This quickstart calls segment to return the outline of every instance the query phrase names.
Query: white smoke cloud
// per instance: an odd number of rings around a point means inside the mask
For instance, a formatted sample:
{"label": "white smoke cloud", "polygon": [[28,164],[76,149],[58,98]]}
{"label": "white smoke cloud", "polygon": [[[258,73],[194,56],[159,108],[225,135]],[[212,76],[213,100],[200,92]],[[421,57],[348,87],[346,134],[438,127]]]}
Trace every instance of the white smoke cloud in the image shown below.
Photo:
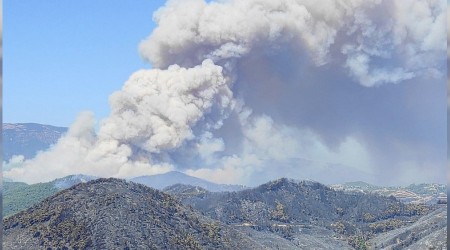
{"label": "white smoke cloud", "polygon": [[112,113],[103,123],[99,133],[101,140],[104,138],[117,140],[123,143],[127,143],[151,153],[159,153],[163,150],[168,150],[179,147],[183,141],[193,137],[192,128],[199,120],[204,119],[204,115],[215,109],[219,111],[218,120],[206,121],[207,125],[213,127],[217,125],[226,114],[226,110],[232,103],[232,93],[227,84],[227,79],[223,76],[221,67],[214,65],[211,60],[204,60],[202,65],[187,69],[174,65],[165,70],[140,71],[134,74],[125,85],[122,90],[113,94],[110,98]]}
{"label": "white smoke cloud", "polygon": [[[173,66],[166,70],[145,70],[139,71],[132,75],[122,90],[111,95],[110,101],[112,112],[110,116],[102,122],[98,135],[95,135],[93,114],[83,113],[72,126],[67,134],[49,151],[41,153],[34,159],[25,162],[21,168],[16,168],[5,172],[5,176],[11,178],[29,182],[48,180],[74,173],[82,173],[100,176],[118,176],[122,177],[165,172],[174,168],[169,163],[155,161],[152,156],[164,150],[170,150],[179,147],[185,140],[193,138],[192,127],[202,119],[205,129],[217,126],[226,115],[226,109],[231,106],[232,92],[228,87],[226,79],[222,74],[222,67],[214,65],[211,60],[205,60],[202,65],[189,69]],[[220,109],[218,119],[205,119],[204,115],[214,109]]]}
{"label": "white smoke cloud", "polygon": [[214,182],[228,184],[233,184],[252,183],[253,176],[255,172],[258,172],[258,168],[261,168],[262,163],[260,159],[255,155],[245,155],[243,156],[230,156],[222,158],[221,161],[222,166],[214,168],[209,168],[189,169],[185,172],[189,175],[210,180]]}
{"label": "white smoke cloud", "polygon": [[18,167],[22,166],[23,163],[25,159],[26,158],[22,155],[14,155],[7,161],[3,161],[3,170],[7,170]]}
{"label": "white smoke cloud", "polygon": [[[155,69],[138,71],[131,76],[122,89],[110,96],[111,115],[101,122],[98,134],[94,133],[93,115],[82,115],[63,138],[49,151],[41,153],[34,159],[26,161],[19,167],[5,172],[6,177],[32,182],[42,181],[74,173],[122,177],[165,172],[172,169],[181,169],[194,175],[228,183],[249,183],[255,175],[263,173],[294,173],[297,167],[293,159],[325,170],[332,163],[350,166],[363,172],[373,173],[372,154],[361,124],[353,125],[356,131],[347,131],[350,127],[334,129],[341,139],[331,146],[332,137],[316,127],[327,126],[332,129],[335,124],[309,123],[283,115],[284,109],[294,110],[298,108],[300,118],[318,116],[320,111],[334,118],[333,107],[325,106],[332,102],[312,100],[316,105],[310,111],[295,105],[302,105],[300,96],[308,100],[308,93],[300,92],[319,90],[326,78],[319,73],[327,70],[341,78],[332,84],[346,86],[349,81],[364,90],[371,87],[404,82],[439,80],[445,73],[445,60],[440,55],[445,51],[445,1],[433,0],[328,0],[319,4],[314,0],[292,1],[251,0],[245,1],[232,0],[207,3],[202,0],[171,0],[153,15],[158,27],[139,46],[142,57],[151,62]],[[263,112],[258,109],[258,104],[277,107]],[[346,92],[336,87],[336,96]]]}

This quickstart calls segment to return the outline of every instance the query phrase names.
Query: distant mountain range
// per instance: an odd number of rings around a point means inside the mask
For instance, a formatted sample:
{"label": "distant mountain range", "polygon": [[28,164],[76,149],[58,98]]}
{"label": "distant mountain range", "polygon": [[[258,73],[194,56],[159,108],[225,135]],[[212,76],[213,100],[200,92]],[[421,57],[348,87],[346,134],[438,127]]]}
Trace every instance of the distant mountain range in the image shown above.
{"label": "distant mountain range", "polygon": [[[7,216],[18,212],[52,195],[61,190],[68,188],[79,183],[90,181],[99,178],[94,176],[80,175],[71,175],[46,183],[41,183],[30,185],[24,183],[5,180],[4,187],[4,191],[3,216]],[[440,184],[429,184],[411,185],[407,187],[381,187],[362,182],[352,182],[336,185],[332,185],[331,188],[347,192],[352,192],[371,193],[386,196],[393,196],[406,203],[416,203],[435,204],[439,202],[446,203],[447,195],[441,191],[445,190],[445,186]],[[185,191],[186,186],[195,187],[196,192],[228,192],[239,191],[250,188],[240,185],[230,185],[213,183],[206,180],[175,171],[165,173],[151,176],[143,176],[130,179],[130,181],[148,186],[156,189],[177,193],[173,191],[177,188]]]}
{"label": "distant mountain range", "polygon": [[172,171],[167,173],[148,176],[142,176],[130,179],[131,181],[145,185],[149,187],[155,188],[161,190],[169,186],[176,184],[185,184],[200,187],[212,192],[233,191],[237,191],[245,189],[246,187],[242,185],[236,185],[218,184],[195,177],[176,171]]}
{"label": "distant mountain range", "polygon": [[67,128],[63,127],[59,127],[34,123],[18,123],[14,124],[10,123],[2,123],[3,143],[3,160],[7,161],[14,155],[23,155],[27,159],[33,158],[38,151],[47,150],[53,143],[54,145],[62,135],[67,132]]}

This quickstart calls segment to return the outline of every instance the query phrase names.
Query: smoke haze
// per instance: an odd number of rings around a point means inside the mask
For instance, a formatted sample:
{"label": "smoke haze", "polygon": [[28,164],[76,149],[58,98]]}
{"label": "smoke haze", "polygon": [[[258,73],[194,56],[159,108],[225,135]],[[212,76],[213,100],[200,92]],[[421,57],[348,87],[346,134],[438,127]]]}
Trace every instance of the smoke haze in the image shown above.
{"label": "smoke haze", "polygon": [[95,133],[95,119],[92,113],[82,113],[64,137],[48,151],[40,153],[35,159],[23,161],[16,167],[4,173],[6,177],[31,183],[79,173],[100,176],[129,177],[179,170],[189,174],[222,183],[254,184],[282,176],[303,179],[309,178],[327,183],[356,180],[363,180],[380,184],[402,184],[421,181],[444,182],[446,167],[446,18],[446,2],[435,0],[361,0],[343,1],[337,0],[317,1],[263,0],[205,2],[201,0],[170,0],[153,15],[158,27],[138,46],[142,57],[151,63],[154,69],[136,71],[120,90],[110,96],[111,115],[100,122],[100,129]]}

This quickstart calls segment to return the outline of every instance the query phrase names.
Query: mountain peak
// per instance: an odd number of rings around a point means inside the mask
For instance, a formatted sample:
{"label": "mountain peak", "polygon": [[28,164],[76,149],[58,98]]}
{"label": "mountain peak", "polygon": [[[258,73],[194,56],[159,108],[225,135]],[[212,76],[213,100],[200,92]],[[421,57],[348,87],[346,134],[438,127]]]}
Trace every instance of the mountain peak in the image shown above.
{"label": "mountain peak", "polygon": [[[174,171],[170,171],[165,174],[171,175],[184,176],[188,174],[182,173],[183,172],[172,170]],[[190,176],[189,174],[188,176]]]}
{"label": "mountain peak", "polygon": [[[207,218],[185,206],[169,195],[157,190],[142,185],[127,181],[113,178],[102,178],[85,183],[81,183],[44,200],[28,210],[4,219],[4,247],[14,249],[19,245],[19,249],[33,249],[37,247],[45,249],[63,246],[72,249],[198,249],[201,247],[208,249],[236,249],[241,245],[248,249],[259,244],[217,221]],[[17,241],[17,239],[28,239],[24,241]]]}

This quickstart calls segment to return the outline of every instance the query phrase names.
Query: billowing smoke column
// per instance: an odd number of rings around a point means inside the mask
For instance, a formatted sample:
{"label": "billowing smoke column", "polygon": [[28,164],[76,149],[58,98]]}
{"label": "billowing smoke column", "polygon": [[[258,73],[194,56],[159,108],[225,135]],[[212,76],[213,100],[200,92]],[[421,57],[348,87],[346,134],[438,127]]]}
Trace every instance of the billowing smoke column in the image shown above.
{"label": "billowing smoke column", "polygon": [[[264,165],[275,162],[290,166],[286,173],[292,171],[293,159],[306,165],[322,161],[332,161],[350,165],[368,165],[371,159],[364,141],[368,138],[335,128],[344,137],[333,144],[330,136],[310,123],[293,120],[291,115],[283,115],[283,107],[304,104],[297,100],[309,89],[312,82],[321,87],[321,75],[327,72],[338,77],[333,86],[350,83],[352,88],[380,87],[385,84],[422,79],[442,79],[445,71],[445,55],[441,56],[446,49],[445,34],[445,1],[431,0],[330,0],[318,2],[311,0],[273,0],[224,1],[207,3],[202,0],[172,0],[153,15],[158,25],[149,37],[140,44],[141,55],[152,64],[155,69],[138,71],[131,76],[122,89],[110,96],[111,115],[102,121],[98,134],[94,133],[94,117],[88,113],[82,114],[64,137],[49,151],[39,154],[36,158],[22,163],[22,167],[5,172],[5,176],[29,182],[48,180],[70,174],[81,173],[102,176],[126,177],[164,172],[174,169],[182,169],[191,174],[225,182],[249,182],[254,172],[274,172]],[[260,103],[266,103],[280,109],[259,111]]]}
{"label": "billowing smoke column", "polygon": [[205,60],[200,65],[187,69],[174,64],[166,70],[139,71],[132,76],[121,91],[113,94],[110,99],[113,114],[104,121],[99,134],[100,142],[116,140],[123,144],[132,146],[149,153],[159,153],[179,147],[185,140],[194,138],[191,128],[204,118],[206,113],[210,113],[213,109],[220,113],[217,120],[204,121],[204,127],[216,127],[232,103],[232,93],[229,87],[229,80],[223,75],[221,67],[216,65],[210,60]]}

